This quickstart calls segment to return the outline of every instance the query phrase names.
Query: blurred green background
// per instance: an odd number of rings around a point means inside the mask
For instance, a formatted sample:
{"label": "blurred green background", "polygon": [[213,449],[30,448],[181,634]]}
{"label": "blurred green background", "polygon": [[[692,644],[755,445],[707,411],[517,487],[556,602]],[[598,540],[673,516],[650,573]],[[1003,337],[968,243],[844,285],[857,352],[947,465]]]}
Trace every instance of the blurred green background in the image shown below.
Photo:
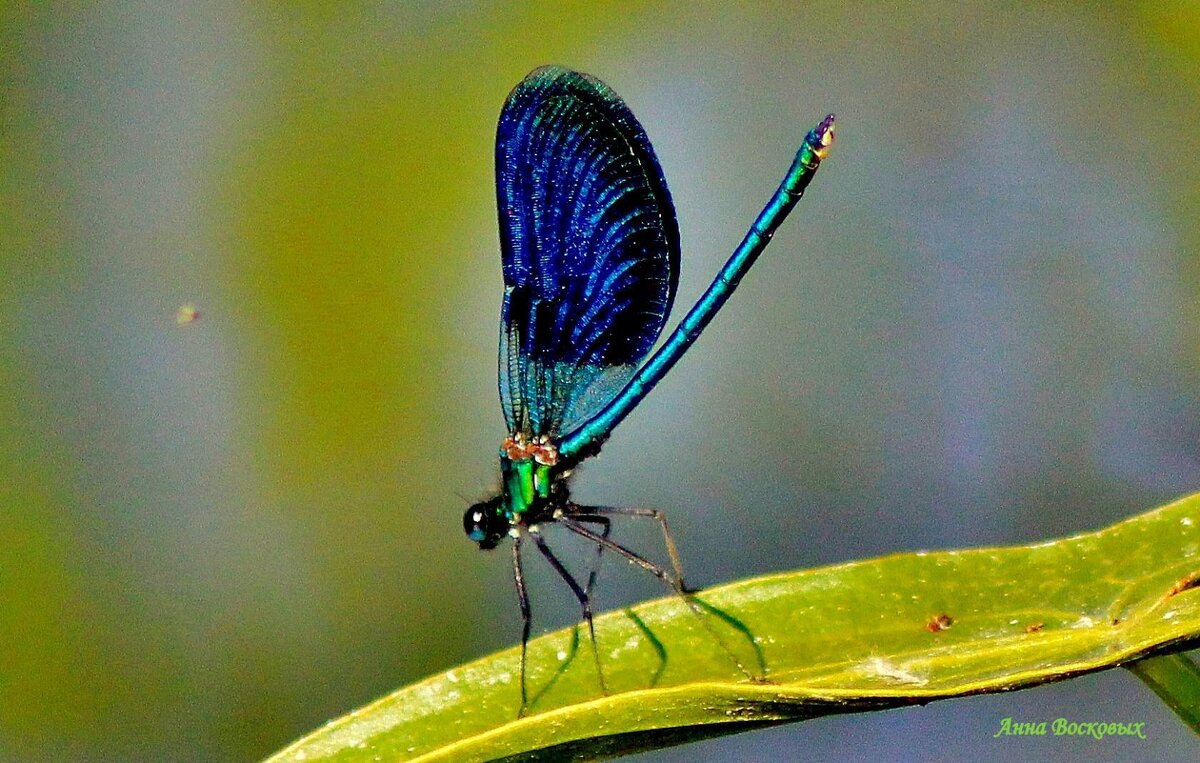
{"label": "blurred green background", "polygon": [[[801,206],[711,330],[580,474],[575,493],[582,502],[659,507],[668,512],[695,585],[902,550],[1027,541],[1094,528],[1200,488],[1200,283],[1200,13],[1193,3],[1056,3],[716,4],[383,2],[327,5],[149,2],[2,5],[0,31],[0,760],[247,760],[265,755],[312,727],[405,683],[517,641],[520,626],[506,553],[481,554],[461,535],[461,510],[493,486],[502,427],[494,377],[500,285],[492,159],[495,119],[508,90],[536,65],[559,62],[600,76],[627,100],[653,140],[676,201],[685,251],[678,310],[697,296],[773,189],[806,130],[828,111],[838,112],[838,146]],[[644,760],[1028,756],[1046,759],[1195,759],[1198,743],[1133,677],[1117,671],[1027,692],[800,724],[643,756]],[[1149,739],[992,739],[1004,719],[1146,722]],[[531,564],[537,630],[571,624],[578,609],[550,571]],[[613,562],[601,578],[601,608],[660,594],[650,577]],[[622,527],[619,539],[656,552],[654,528]],[[196,324],[176,326],[175,309],[192,301],[202,313]]]}

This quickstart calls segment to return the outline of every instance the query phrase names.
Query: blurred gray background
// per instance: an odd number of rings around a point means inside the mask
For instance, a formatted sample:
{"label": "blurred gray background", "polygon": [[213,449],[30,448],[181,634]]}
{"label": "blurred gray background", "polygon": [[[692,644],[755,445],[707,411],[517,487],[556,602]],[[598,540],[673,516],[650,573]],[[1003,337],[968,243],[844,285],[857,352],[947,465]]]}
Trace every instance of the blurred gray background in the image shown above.
{"label": "blurred gray background", "polygon": [[[627,100],[653,140],[675,199],[685,248],[677,316],[698,296],[775,186],[806,130],[830,110],[838,114],[838,145],[802,205],[699,344],[621,428],[575,483],[580,501],[666,509],[695,585],[906,550],[1032,541],[1102,526],[1200,488],[1198,249],[1200,242],[1200,13],[1192,3],[893,3],[868,5],[384,2],[325,5],[147,2],[51,6],[17,2],[0,9],[0,579],[0,758],[7,760],[246,760],[261,757],[323,722],[410,681],[517,642],[520,624],[506,554],[481,554],[461,535],[461,510],[495,485],[495,450],[504,433],[494,380],[500,282],[492,160],[495,121],[507,91],[537,64],[564,63],[602,78]],[[1035,690],[792,725],[642,756],[640,761],[813,759],[968,760],[990,755],[1058,760],[1195,760],[1199,743],[1132,675],[1111,672]],[[992,739],[1004,717],[1145,722],[1149,739]],[[548,569],[531,568],[539,631],[572,624],[578,609]],[[601,609],[661,594],[650,577],[611,563],[601,581]],[[619,538],[655,550],[653,529],[629,527]],[[195,324],[176,326],[175,309],[190,301],[202,312]]]}

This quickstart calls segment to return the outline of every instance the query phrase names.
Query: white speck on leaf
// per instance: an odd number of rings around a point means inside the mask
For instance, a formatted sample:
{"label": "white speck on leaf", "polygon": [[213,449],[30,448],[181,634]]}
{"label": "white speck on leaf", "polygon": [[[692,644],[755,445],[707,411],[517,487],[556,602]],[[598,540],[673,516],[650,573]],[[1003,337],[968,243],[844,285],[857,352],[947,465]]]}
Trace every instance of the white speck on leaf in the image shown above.
{"label": "white speck on leaf", "polygon": [[908,684],[921,685],[928,683],[927,679],[896,665],[881,657],[872,657],[865,662],[862,667],[863,672],[891,680]]}

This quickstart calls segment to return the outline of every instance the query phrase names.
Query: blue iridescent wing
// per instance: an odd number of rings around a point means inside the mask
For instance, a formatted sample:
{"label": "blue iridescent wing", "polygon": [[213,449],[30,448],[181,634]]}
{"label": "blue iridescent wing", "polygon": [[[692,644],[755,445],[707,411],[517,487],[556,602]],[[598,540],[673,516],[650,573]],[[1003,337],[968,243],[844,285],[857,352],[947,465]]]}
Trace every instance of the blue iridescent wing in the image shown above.
{"label": "blue iridescent wing", "polygon": [[585,420],[621,389],[656,340],[669,314],[678,280],[680,238],[670,195],[648,137],[629,109],[607,85],[587,75],[554,66],[533,71],[510,93],[499,120],[496,148],[497,189],[505,292],[502,307],[500,354],[500,395],[509,432],[555,436]]}

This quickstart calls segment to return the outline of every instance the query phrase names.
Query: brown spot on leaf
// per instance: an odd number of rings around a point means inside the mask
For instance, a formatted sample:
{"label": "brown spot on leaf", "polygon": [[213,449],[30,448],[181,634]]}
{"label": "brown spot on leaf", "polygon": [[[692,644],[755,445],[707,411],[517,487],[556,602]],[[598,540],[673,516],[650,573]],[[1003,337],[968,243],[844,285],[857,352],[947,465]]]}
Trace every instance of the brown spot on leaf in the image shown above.
{"label": "brown spot on leaf", "polygon": [[949,629],[953,625],[954,619],[948,614],[944,613],[940,613],[930,618],[926,625],[927,630],[934,633]]}
{"label": "brown spot on leaf", "polygon": [[1200,572],[1194,572],[1182,578],[1176,582],[1168,592],[1167,597],[1172,597],[1186,591],[1200,586]]}

